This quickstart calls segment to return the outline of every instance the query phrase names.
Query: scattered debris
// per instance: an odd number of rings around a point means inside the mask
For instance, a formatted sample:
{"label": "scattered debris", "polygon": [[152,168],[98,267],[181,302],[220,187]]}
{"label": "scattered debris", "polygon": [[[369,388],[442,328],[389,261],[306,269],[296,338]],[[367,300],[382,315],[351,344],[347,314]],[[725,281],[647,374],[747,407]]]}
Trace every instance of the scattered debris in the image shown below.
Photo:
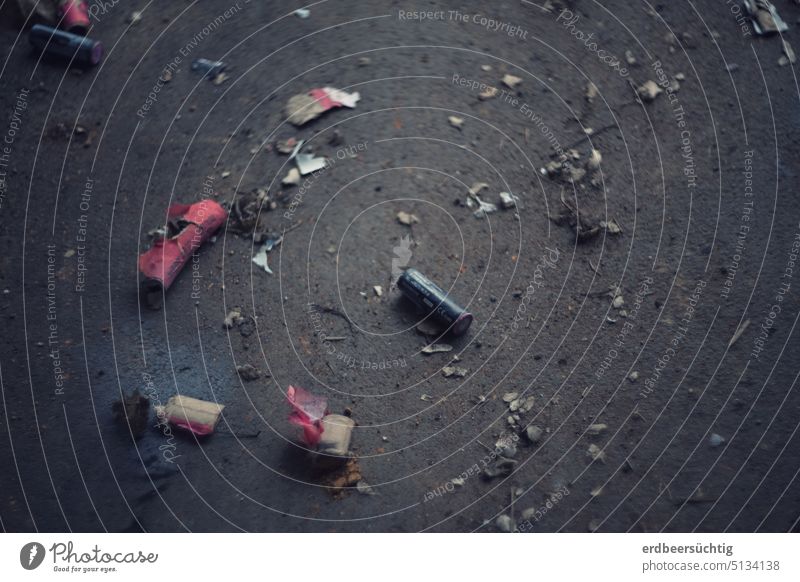
{"label": "scattered debris", "polygon": [[397,282],[398,287],[405,297],[438,320],[441,324],[446,325],[454,336],[459,336],[466,332],[473,320],[473,315],[462,308],[440,288],[416,269],[410,268],[402,273]]}
{"label": "scattered debris", "polygon": [[606,456],[604,451],[596,444],[591,443],[587,450],[587,455],[591,457],[594,462],[598,460],[605,463]]}
{"label": "scattered debris", "polygon": [[429,355],[430,354],[441,353],[451,352],[454,348],[450,345],[441,343],[435,343],[426,346],[421,350],[423,354]]}
{"label": "scattered debris", "polygon": [[224,320],[223,325],[226,329],[232,329],[235,325],[239,325],[243,320],[240,309],[234,309],[229,312],[226,316]]}
{"label": "scattered debris", "polygon": [[626,50],[624,54],[627,64],[632,65],[636,64],[637,60],[633,54],[630,50]]}
{"label": "scattered debris", "polygon": [[364,481],[356,458],[349,458],[339,471],[331,474],[326,480],[326,484],[330,489],[330,491],[334,497],[339,497],[343,495],[346,489],[356,487],[357,489],[359,483]]}
{"label": "scattered debris", "polygon": [[278,235],[276,236],[268,237],[262,244],[258,252],[252,257],[252,262],[263,269],[266,272],[271,275],[273,272],[270,268],[268,262],[268,254],[282,242],[284,236]]}
{"label": "scattered debris", "polygon": [[138,266],[143,277],[140,285],[141,297],[149,307],[156,309],[161,306],[164,294],[170,287],[178,275],[197,249],[217,231],[227,218],[227,212],[214,200],[203,200],[190,205],[176,204],[168,208],[166,232],[170,238],[165,237],[154,240],[153,246],[139,257]]}
{"label": "scattered debris", "polygon": [[510,403],[515,400],[519,398],[519,393],[517,392],[510,392],[505,394],[504,394],[502,398],[504,403]]}
{"label": "scattered debris", "polygon": [[322,418],[320,427],[321,435],[313,461],[317,467],[332,468],[345,463],[349,458],[349,451],[352,433],[355,422],[351,417],[335,414],[327,414]]}
{"label": "scattered debris", "polygon": [[427,394],[424,394],[424,393],[420,396],[420,400],[427,402],[429,402],[433,400],[433,397]]}
{"label": "scattered debris", "polygon": [[561,200],[563,208],[559,215],[551,215],[550,219],[558,225],[567,224],[573,229],[576,235],[578,243],[584,243],[598,235],[601,227],[597,224],[593,224],[580,212],[574,204],[563,197],[563,188],[562,190]]}
{"label": "scattered debris", "polygon": [[498,516],[495,522],[496,527],[503,533],[511,533],[515,531],[516,525],[511,517],[505,514],[501,514],[503,515]]}
{"label": "scattered debris", "polygon": [[198,436],[204,436],[213,433],[225,406],[182,395],[170,397],[165,406],[156,406],[155,410],[158,417],[177,427],[191,432]]}
{"label": "scattered debris", "polygon": [[29,41],[37,51],[46,55],[69,61],[81,66],[96,66],[100,61],[103,54],[103,45],[99,42],[84,36],[36,23],[31,29],[29,36]]}
{"label": "scattered debris", "polygon": [[372,61],[369,57],[363,56],[358,59],[358,67],[362,67],[370,65]]}
{"label": "scattered debris", "polygon": [[[72,33],[79,35],[86,35],[91,25],[89,17],[89,9],[86,1],[82,0],[58,0],[58,15],[60,18],[59,27]],[[20,5],[23,15],[27,10]]]}
{"label": "scattered debris", "polygon": [[261,373],[259,369],[250,364],[245,364],[243,365],[237,366],[237,372],[240,378],[245,381],[253,381],[259,379],[261,375]]}
{"label": "scattered debris", "polygon": [[478,98],[483,101],[483,100],[487,100],[495,97],[499,92],[497,88],[490,86],[485,89],[485,90],[478,94]]}
{"label": "scattered debris", "polygon": [[489,72],[492,70],[492,66],[487,64],[485,64],[480,67],[484,72]]}
{"label": "scattered debris", "polygon": [[461,129],[464,122],[464,119],[456,116],[449,116],[448,119],[449,123],[454,127],[460,130]]}
{"label": "scattered debris", "polygon": [[750,324],[750,319],[748,319],[743,322],[739,326],[730,340],[728,344],[728,348],[732,347],[741,337],[749,326]]}
{"label": "scattered debris", "polygon": [[522,82],[522,78],[509,74],[505,74],[501,81],[509,88],[513,89]]}
{"label": "scattered debris", "polygon": [[712,433],[709,438],[709,445],[712,447],[717,447],[721,445],[726,442],[726,439],[720,435],[716,433]]}
{"label": "scattered debris", "polygon": [[141,21],[142,19],[142,12],[140,11],[133,11],[129,16],[126,21],[131,25],[135,25]]}
{"label": "scattered debris", "polygon": [[313,153],[300,151],[305,141],[299,141],[290,156],[290,160],[294,160],[298,170],[301,175],[305,175],[324,169],[328,164],[327,158],[323,157],[315,157]]}
{"label": "scattered debris", "polygon": [[469,188],[468,192],[471,197],[476,197],[483,190],[489,188],[489,184],[481,182],[476,182]]}
{"label": "scattered debris", "polygon": [[631,382],[635,382],[639,379],[639,375],[638,371],[631,371],[628,376],[628,380]]}
{"label": "scattered debris", "polygon": [[311,13],[309,9],[302,8],[294,11],[293,14],[297,16],[302,19],[306,19],[309,18]]}
{"label": "scattered debris", "polygon": [[603,490],[604,487],[602,485],[598,485],[590,491],[590,496],[594,498],[595,497],[597,497],[602,494]]}
{"label": "scattered debris", "polygon": [[498,451],[501,456],[510,459],[515,457],[517,453],[517,449],[515,443],[516,442],[515,438],[508,434],[505,434],[496,441],[495,446],[495,450]]}
{"label": "scattered debris", "polygon": [[593,82],[589,82],[586,89],[585,97],[588,102],[592,103],[595,98],[600,94],[597,87]]}
{"label": "scattered debris", "polygon": [[781,66],[785,66],[789,64],[794,64],[796,61],[796,57],[795,53],[793,49],[787,40],[783,39],[782,43],[784,55],[780,58],[779,63]]}
{"label": "scattered debris", "polygon": [[295,158],[295,162],[301,175],[306,175],[323,169],[328,166],[328,160],[324,157],[316,157],[312,154],[308,153],[299,153]]}
{"label": "scattered debris", "polygon": [[328,414],[326,397],[317,396],[300,387],[291,386],[287,387],[286,397],[292,408],[289,418],[290,423],[303,428],[303,442],[310,447],[316,447],[320,442],[323,429],[322,420]]}
{"label": "scattered debris", "polygon": [[396,217],[399,223],[407,226],[411,226],[411,225],[419,222],[418,216],[402,211],[397,213]]}
{"label": "scattered debris", "polygon": [[450,366],[446,366],[442,368],[442,372],[445,377],[456,377],[461,378],[465,377],[468,373],[468,369],[461,367]]}
{"label": "scattered debris", "polygon": [[510,209],[516,207],[518,198],[510,193],[508,192],[500,192],[499,196],[500,198],[500,205],[505,209]]}
{"label": "scattered debris", "polygon": [[381,297],[383,294],[383,290],[382,286],[378,285],[374,286],[373,287],[373,291],[377,297]]}
{"label": "scattered debris", "polygon": [[260,242],[260,237],[263,233],[259,232],[260,228],[260,219],[263,214],[276,207],[276,202],[270,198],[266,188],[256,188],[251,192],[237,195],[233,202],[231,210],[231,220],[226,227],[228,232],[248,235],[252,235],[254,242]]}
{"label": "scattered debris", "polygon": [[591,436],[598,436],[603,433],[608,429],[608,425],[604,423],[597,423],[590,425],[587,429],[586,433]]}
{"label": "scattered debris", "polygon": [[365,495],[373,496],[377,494],[371,486],[367,482],[363,480],[358,481],[356,485],[356,490],[357,488],[358,493]]}
{"label": "scattered debris", "polygon": [[474,211],[473,216],[479,219],[483,218],[487,215],[496,212],[498,209],[497,205],[493,203],[486,202],[482,200],[476,196],[475,198],[479,206],[477,210]]}
{"label": "scattered debris", "polygon": [[130,429],[132,436],[136,439],[140,438],[144,433],[148,425],[150,401],[136,389],[129,395],[123,395],[122,400],[114,401],[112,405],[112,412],[114,419],[118,422],[122,423]]}
{"label": "scattered debris", "polygon": [[361,97],[358,92],[349,93],[331,87],[315,88],[307,93],[291,96],[283,110],[289,122],[296,126],[301,126],[314,119],[333,108],[343,107],[354,108]]}
{"label": "scattered debris", "polygon": [[642,100],[642,101],[651,102],[660,94],[664,91],[658,84],[651,80],[649,80],[637,89],[637,93]]}
{"label": "scattered debris", "polygon": [[597,531],[600,527],[601,523],[602,523],[600,519],[595,518],[591,520],[590,520],[587,527],[588,531],[593,533]]}
{"label": "scattered debris", "polygon": [[276,145],[276,149],[279,153],[287,155],[292,154],[295,150],[298,144],[298,140],[294,137],[291,137],[286,139],[278,141]]}
{"label": "scattered debris", "polygon": [[744,0],[744,7],[753,23],[756,33],[760,35],[770,35],[779,32],[784,32],[788,30],[788,25],[782,20],[773,4],[767,0]]}
{"label": "scattered debris", "polygon": [[484,474],[489,480],[497,477],[502,477],[510,475],[518,463],[515,459],[510,459],[500,456],[495,462],[484,469]]}
{"label": "scattered debris", "polygon": [[530,520],[534,518],[539,509],[535,507],[531,507],[522,511],[521,516],[522,520]]}
{"label": "scattered debris", "polygon": [[530,443],[535,445],[539,443],[542,438],[544,433],[543,429],[535,425],[527,426],[525,434]]}
{"label": "scattered debris", "polygon": [[[57,7],[54,2],[43,2],[39,0],[17,0],[16,2],[19,16],[24,20],[35,22],[41,22],[53,24],[58,21]],[[81,33],[77,31],[70,31],[80,35]]]}
{"label": "scattered debris", "polygon": [[622,233],[622,229],[616,220],[614,219],[608,221],[600,221],[598,225],[612,235],[617,235]]}
{"label": "scattered debris", "polygon": [[227,67],[226,63],[219,61],[214,61],[203,58],[196,58],[191,65],[191,70],[202,74],[212,80],[222,73]]}
{"label": "scattered debris", "polygon": [[591,170],[599,170],[602,160],[602,156],[600,152],[596,149],[592,149],[589,158],[587,162],[587,167]]}
{"label": "scattered debris", "polygon": [[[335,128],[328,139],[328,143],[330,146],[337,147],[343,144],[344,142],[341,131],[337,128]],[[347,153],[349,156],[351,152],[348,151]]]}
{"label": "scattered debris", "polygon": [[566,168],[562,166],[561,170],[561,174],[566,178],[568,182],[574,184],[581,181],[586,175],[586,171],[584,168],[574,165],[570,165]]}
{"label": "scattered debris", "polygon": [[300,173],[298,169],[293,167],[289,171],[286,176],[282,180],[282,185],[287,186],[297,185],[301,182],[301,177]]}

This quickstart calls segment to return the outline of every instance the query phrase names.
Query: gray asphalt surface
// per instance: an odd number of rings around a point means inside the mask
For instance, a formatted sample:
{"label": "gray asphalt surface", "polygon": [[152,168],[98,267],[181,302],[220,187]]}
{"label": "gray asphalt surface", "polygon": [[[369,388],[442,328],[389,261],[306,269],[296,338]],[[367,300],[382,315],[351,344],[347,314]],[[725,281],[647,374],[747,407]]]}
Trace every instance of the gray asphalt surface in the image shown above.
{"label": "gray asphalt surface", "polygon": [[[121,3],[95,9],[93,35],[107,48],[102,65],[84,72],[35,56],[4,2],[0,66],[4,181],[0,203],[0,316],[4,325],[0,355],[0,526],[7,531],[497,531],[496,517],[508,514],[523,531],[791,531],[800,521],[798,353],[800,214],[797,201],[800,116],[796,64],[781,65],[781,38],[796,46],[799,9],[787,0],[775,4],[790,27],[782,36],[758,37],[730,3],[526,2],[318,2],[303,20],[286,3],[209,0],[203,2]],[[261,187],[275,204],[262,208],[261,231],[287,234],[270,257],[271,277],[250,262],[258,246],[226,225],[179,277],[159,312],[139,306],[137,260],[171,203],[213,197],[227,207]],[[375,494],[329,491],[330,477],[312,471],[288,421],[284,390],[292,383],[327,396],[331,412],[350,411],[357,424],[351,445],[363,478]],[[136,388],[159,404],[178,392],[227,405],[216,434],[199,441],[189,434],[163,435],[153,418],[138,441],[112,418],[111,403]],[[393,267],[413,266],[427,274],[476,316],[469,334],[444,340],[453,352],[422,355],[427,339],[413,328],[422,317],[391,288]],[[299,129],[287,123],[283,107],[290,96],[324,85],[361,93],[357,107],[333,110]],[[271,147],[288,136],[304,140],[334,163],[299,186],[280,185],[293,163]],[[573,182],[541,171],[562,152],[576,151],[573,168],[585,169],[593,147],[603,155],[599,167]],[[495,203],[503,190],[518,196],[518,207],[475,218],[466,203],[470,186],[487,183],[478,196]],[[505,435],[517,448],[512,475],[490,479],[479,472],[496,462],[495,442]],[[585,242],[558,216],[567,204],[577,208],[589,225],[612,224]],[[190,69],[195,57],[224,60],[229,77],[217,86]],[[673,86],[648,103],[637,101],[635,88],[650,80]],[[513,427],[505,394],[535,398]],[[263,372],[258,381],[240,381],[235,368],[248,362]],[[222,319],[234,308],[241,309],[246,325],[226,330]],[[444,377],[441,371],[457,355],[467,377]],[[481,84],[503,90],[491,99],[480,100]],[[528,425],[543,429],[536,445],[524,435]],[[419,220],[408,227],[395,218],[400,210]],[[513,89],[500,82],[506,73],[522,79]],[[175,71],[167,83],[158,79],[171,62]]]}

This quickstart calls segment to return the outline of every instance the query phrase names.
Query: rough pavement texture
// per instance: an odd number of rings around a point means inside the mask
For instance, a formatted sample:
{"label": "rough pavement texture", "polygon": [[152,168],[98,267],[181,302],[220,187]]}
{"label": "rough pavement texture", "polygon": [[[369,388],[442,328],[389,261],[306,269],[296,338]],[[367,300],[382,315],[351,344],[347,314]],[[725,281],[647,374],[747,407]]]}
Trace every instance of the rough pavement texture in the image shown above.
{"label": "rough pavement texture", "polygon": [[[82,72],[36,57],[10,17],[2,16],[2,188],[0,200],[0,315],[3,325],[0,355],[0,525],[8,531],[494,531],[496,516],[508,513],[523,531],[788,531],[800,520],[798,352],[798,132],[800,121],[795,64],[780,66],[781,38],[758,37],[729,3],[629,2],[460,2],[457,15],[448,3],[332,1],[315,4],[308,19],[297,18],[284,3],[208,0],[203,2],[109,3],[93,11],[94,35],[107,49],[100,67]],[[227,206],[262,187],[276,206],[262,208],[262,232],[288,232],[270,256],[272,277],[250,262],[259,247],[227,226],[187,265],[158,312],[139,307],[137,261],[170,204],[213,196]],[[357,423],[351,449],[375,494],[327,491],[330,478],[311,469],[288,421],[284,392],[290,383],[327,395],[331,412],[350,410]],[[159,430],[153,417],[140,440],[113,420],[111,402],[137,388],[156,405],[179,393],[226,404],[217,433],[205,439]],[[424,355],[425,338],[413,328],[422,317],[392,289],[393,273],[412,265],[439,283],[476,316],[468,335],[445,340],[454,351]],[[290,96],[324,85],[361,93],[357,108],[334,110],[298,129],[286,123],[283,107]],[[333,163],[298,186],[280,186],[293,163],[270,146],[295,135]],[[474,182],[488,183],[479,197],[497,203],[502,190],[518,196],[518,207],[475,218],[466,201]],[[603,161],[574,182],[541,170],[573,147],[578,157],[565,169],[581,175],[594,147]],[[500,459],[494,445],[504,434],[516,448],[514,472],[492,479],[477,473]],[[195,57],[224,60],[228,78],[216,85],[190,69]],[[578,244],[566,208],[577,208],[589,227],[612,223]],[[508,391],[534,397],[531,409],[509,426]],[[798,48],[796,5],[784,0],[775,4],[791,28],[783,37]],[[663,87],[652,102],[637,101],[635,89],[650,79]],[[467,376],[445,378],[441,371],[456,355]],[[236,371],[247,363],[261,370],[260,378],[245,382]],[[237,307],[245,320],[228,331],[222,319]],[[543,429],[536,445],[523,434],[529,425]],[[500,82],[505,73],[522,79],[513,90]],[[395,218],[402,210],[419,220],[408,227]],[[503,90],[483,101],[481,83]],[[128,23],[134,8],[144,9],[141,21]]]}

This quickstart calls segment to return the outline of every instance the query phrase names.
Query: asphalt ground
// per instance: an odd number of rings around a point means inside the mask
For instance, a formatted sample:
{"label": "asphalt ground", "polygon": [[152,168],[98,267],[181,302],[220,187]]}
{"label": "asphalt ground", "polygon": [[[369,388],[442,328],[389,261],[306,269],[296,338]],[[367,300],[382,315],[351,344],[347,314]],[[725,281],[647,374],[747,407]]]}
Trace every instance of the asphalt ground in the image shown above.
{"label": "asphalt ground", "polygon": [[[798,89],[795,63],[781,65],[782,39],[797,46],[798,7],[787,0],[775,4],[790,30],[760,37],[731,2],[496,2],[316,2],[305,20],[291,13],[299,4],[209,0],[197,2],[95,4],[91,35],[105,44],[102,64],[86,71],[34,54],[7,1],[2,9],[2,188],[0,200],[0,316],[3,322],[0,356],[0,524],[5,531],[498,531],[511,521],[520,531],[796,531],[799,517],[798,275]],[[272,276],[251,262],[260,245],[229,222],[194,256],[155,312],[140,305],[137,257],[152,244],[147,232],[164,223],[167,206],[210,197],[228,207],[260,190],[269,196],[259,210],[259,233],[284,233],[283,243],[269,254]],[[289,421],[285,392],[290,384],[327,396],[330,412],[351,414],[361,487],[331,490],[332,477],[313,468]],[[112,402],[137,388],[157,405],[180,393],[226,405],[215,434],[201,439],[159,426],[152,414],[141,439],[112,417]],[[392,287],[395,274],[408,266],[425,273],[475,316],[467,335],[441,338],[453,351],[423,355],[428,339],[414,328],[424,317]],[[290,97],[325,85],[361,94],[356,107],[332,110],[298,129],[287,122],[284,106]],[[278,139],[301,138],[331,164],[294,187],[280,183],[295,163],[273,149]],[[475,218],[468,189],[485,182],[477,197],[496,204],[502,191],[517,196],[516,206]],[[226,79],[216,85],[190,68],[197,57],[227,62]],[[542,170],[562,154],[569,156],[575,179]],[[636,89],[650,79],[663,89],[651,103],[637,99]],[[512,391],[532,407],[509,424]],[[511,475],[488,476],[502,456],[514,456]],[[247,363],[261,370],[258,380],[242,381],[235,368]],[[222,320],[238,307],[245,322],[226,330]],[[595,236],[577,240],[574,210]],[[463,378],[441,373],[450,364],[468,370]],[[478,97],[490,85],[500,90],[492,99]],[[501,82],[506,73],[521,79],[513,88]],[[528,427],[542,429],[536,444],[527,437]],[[398,212],[412,213],[417,221],[402,225]],[[603,161],[587,167],[594,148]]]}

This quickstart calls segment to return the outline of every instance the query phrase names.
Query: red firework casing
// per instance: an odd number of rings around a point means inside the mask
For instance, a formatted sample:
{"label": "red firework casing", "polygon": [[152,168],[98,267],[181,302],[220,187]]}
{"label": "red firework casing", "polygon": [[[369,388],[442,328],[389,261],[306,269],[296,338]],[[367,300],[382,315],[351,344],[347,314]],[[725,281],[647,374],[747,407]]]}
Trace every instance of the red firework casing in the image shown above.
{"label": "red firework casing", "polygon": [[75,34],[84,35],[88,32],[90,25],[89,13],[87,3],[83,0],[58,0],[59,7],[60,27]]}
{"label": "red firework casing", "polygon": [[197,249],[220,228],[227,218],[227,212],[214,200],[203,200],[190,205],[176,204],[169,208],[168,216],[170,232],[177,232],[173,236],[156,240],[153,247],[139,257],[138,265],[143,278],[141,282],[141,292],[146,303],[151,307],[160,308],[163,292],[170,288],[177,276]]}

